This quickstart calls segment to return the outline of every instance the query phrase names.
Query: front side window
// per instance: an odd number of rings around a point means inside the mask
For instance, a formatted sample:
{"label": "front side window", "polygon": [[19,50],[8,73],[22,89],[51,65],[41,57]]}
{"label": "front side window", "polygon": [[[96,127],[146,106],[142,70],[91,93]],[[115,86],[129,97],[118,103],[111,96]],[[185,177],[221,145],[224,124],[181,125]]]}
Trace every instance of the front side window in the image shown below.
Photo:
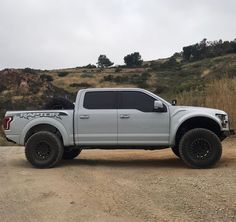
{"label": "front side window", "polygon": [[125,92],[120,92],[119,101],[119,109],[136,109],[143,112],[153,112],[154,110],[154,103],[155,99],[152,97],[144,93],[135,91],[123,91]]}
{"label": "front side window", "polygon": [[97,92],[86,92],[84,98],[84,105],[83,103],[84,108],[89,109],[117,109],[116,92],[108,91],[99,91]]}

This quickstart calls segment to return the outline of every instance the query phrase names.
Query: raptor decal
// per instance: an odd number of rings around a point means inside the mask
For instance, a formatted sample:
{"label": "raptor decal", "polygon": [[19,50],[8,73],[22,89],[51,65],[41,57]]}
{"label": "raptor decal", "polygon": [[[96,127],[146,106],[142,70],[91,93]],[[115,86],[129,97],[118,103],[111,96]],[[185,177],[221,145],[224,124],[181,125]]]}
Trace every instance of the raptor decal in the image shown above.
{"label": "raptor decal", "polygon": [[16,115],[20,117],[19,118],[29,119],[36,118],[44,117],[53,118],[61,119],[61,116],[67,116],[67,114],[63,112],[27,112],[25,113],[26,112],[18,114]]}

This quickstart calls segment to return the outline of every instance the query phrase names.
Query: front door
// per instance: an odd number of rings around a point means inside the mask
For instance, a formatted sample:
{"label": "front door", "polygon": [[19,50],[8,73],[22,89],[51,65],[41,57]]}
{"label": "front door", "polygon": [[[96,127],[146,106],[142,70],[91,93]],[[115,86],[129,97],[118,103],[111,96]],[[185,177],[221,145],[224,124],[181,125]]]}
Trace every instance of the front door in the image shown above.
{"label": "front door", "polygon": [[118,144],[121,145],[168,145],[169,141],[169,116],[168,109],[166,109],[166,112],[160,112],[154,111],[154,102],[156,99],[149,95],[143,92],[135,91],[120,91],[119,94],[118,119]]}

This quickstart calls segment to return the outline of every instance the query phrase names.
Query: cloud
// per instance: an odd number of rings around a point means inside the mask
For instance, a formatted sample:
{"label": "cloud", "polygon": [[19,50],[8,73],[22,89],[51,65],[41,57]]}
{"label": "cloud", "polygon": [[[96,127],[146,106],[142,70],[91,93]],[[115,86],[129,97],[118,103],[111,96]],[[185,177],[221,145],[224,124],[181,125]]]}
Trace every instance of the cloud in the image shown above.
{"label": "cloud", "polygon": [[235,39],[236,26],[232,25],[236,18],[234,10],[236,6],[236,2],[233,0],[222,1],[218,0],[201,0],[197,1],[191,0],[132,0],[88,0],[84,1],[78,0],[0,0],[0,68],[13,67],[29,67],[47,69],[85,65],[89,63],[96,63],[97,59],[100,54],[105,54],[116,64],[122,64],[124,55],[136,51],[140,52],[144,60],[156,59],[162,57],[167,57],[171,55],[175,52],[181,50],[183,46],[197,42],[204,38],[211,40],[221,39],[230,40]]}

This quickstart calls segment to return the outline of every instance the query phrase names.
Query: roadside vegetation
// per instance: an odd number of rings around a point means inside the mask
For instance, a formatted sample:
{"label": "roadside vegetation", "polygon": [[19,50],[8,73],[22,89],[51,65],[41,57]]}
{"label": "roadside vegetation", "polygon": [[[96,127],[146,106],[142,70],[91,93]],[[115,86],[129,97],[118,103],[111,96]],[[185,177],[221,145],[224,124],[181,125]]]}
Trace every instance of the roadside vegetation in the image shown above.
{"label": "roadside vegetation", "polygon": [[235,106],[236,102],[236,77],[232,78],[226,77],[222,77],[224,78],[214,80],[208,84],[206,85],[205,89],[201,92],[199,92],[195,90],[185,91],[177,96],[178,104],[183,105],[190,105],[208,107],[212,108],[221,109],[225,111],[229,114],[230,118],[230,123],[232,127],[236,128],[236,110]]}
{"label": "roadside vegetation", "polygon": [[173,99],[177,99],[179,104],[184,105],[205,106],[222,109],[229,113],[231,118],[232,127],[236,128],[236,111],[235,107],[236,101],[236,40],[232,41],[224,41],[220,40],[211,42],[205,39],[200,42],[192,45],[183,47],[182,52],[176,53],[169,58],[150,61],[143,61],[139,52],[134,52],[124,56],[124,65],[115,65],[105,54],[98,57],[97,65],[91,64],[74,68],[53,70],[38,70],[30,68],[20,69],[7,69],[0,71],[0,122],[6,110],[11,110],[40,109],[46,100],[52,97],[57,96],[66,97],[73,101],[79,89],[91,87],[138,87],[147,89],[159,95],[170,102]]}

